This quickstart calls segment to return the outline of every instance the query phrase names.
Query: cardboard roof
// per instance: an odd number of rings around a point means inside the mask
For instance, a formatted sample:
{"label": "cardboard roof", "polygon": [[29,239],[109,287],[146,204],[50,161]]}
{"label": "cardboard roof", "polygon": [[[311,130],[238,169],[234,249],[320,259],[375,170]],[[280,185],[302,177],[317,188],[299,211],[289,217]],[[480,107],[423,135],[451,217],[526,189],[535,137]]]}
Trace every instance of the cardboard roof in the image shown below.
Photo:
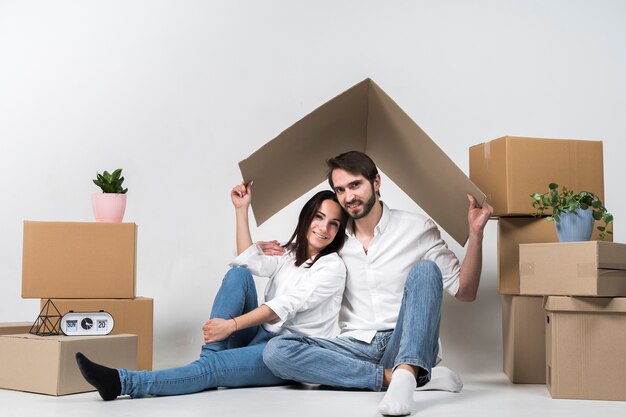
{"label": "cardboard roof", "polygon": [[351,150],[362,151],[371,157],[379,168],[451,236],[463,246],[469,235],[467,216],[468,203],[466,193],[473,194],[481,206],[487,198],[436,144],[380,87],[368,78],[319,107],[263,146],[239,164],[244,181],[254,180],[254,196],[252,208],[257,224],[261,224],[277,212],[326,179],[326,160],[339,154]]}

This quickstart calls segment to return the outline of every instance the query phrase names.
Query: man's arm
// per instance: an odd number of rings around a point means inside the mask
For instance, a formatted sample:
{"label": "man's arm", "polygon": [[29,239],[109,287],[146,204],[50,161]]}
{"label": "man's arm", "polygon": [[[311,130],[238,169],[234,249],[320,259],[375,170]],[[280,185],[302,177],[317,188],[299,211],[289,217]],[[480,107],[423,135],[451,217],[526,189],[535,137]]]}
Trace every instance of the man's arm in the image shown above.
{"label": "man's arm", "polygon": [[286,250],[282,247],[278,241],[274,240],[275,241],[257,241],[257,245],[265,255],[271,256],[275,255],[276,256],[280,256],[284,254]]}
{"label": "man's arm", "polygon": [[478,206],[475,198],[470,194],[468,194],[469,205],[468,214],[468,219],[470,232],[468,242],[468,246],[465,257],[461,265],[459,289],[455,297],[462,301],[475,301],[480,281],[480,277],[482,268],[482,248],[483,234],[485,226],[490,217],[493,212],[493,208],[486,202],[482,208]]}

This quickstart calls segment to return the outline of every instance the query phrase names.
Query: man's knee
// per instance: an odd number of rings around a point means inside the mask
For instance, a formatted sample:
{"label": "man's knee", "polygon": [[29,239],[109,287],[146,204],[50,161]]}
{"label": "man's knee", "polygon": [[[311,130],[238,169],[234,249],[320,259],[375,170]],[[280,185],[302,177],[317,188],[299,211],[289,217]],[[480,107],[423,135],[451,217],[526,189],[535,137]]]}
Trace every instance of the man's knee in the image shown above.
{"label": "man's knee", "polygon": [[441,291],[443,287],[442,275],[438,266],[435,262],[428,260],[422,260],[412,267],[407,278],[405,285],[405,289],[418,289],[422,290],[426,287]]}
{"label": "man's knee", "polygon": [[281,368],[288,362],[287,357],[288,356],[287,349],[288,345],[292,342],[288,339],[289,335],[280,337],[276,337],[269,340],[263,351],[263,360],[266,366],[274,373],[279,376]]}

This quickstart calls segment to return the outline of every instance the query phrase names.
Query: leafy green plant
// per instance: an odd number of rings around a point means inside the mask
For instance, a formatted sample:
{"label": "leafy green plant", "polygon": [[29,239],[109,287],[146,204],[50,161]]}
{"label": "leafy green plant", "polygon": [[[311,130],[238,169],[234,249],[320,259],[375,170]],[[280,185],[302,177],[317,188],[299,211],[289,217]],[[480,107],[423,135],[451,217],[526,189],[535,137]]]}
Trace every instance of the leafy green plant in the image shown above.
{"label": "leafy green plant", "polygon": [[122,186],[124,179],[121,175],[123,169],[117,169],[111,173],[105,171],[102,175],[97,172],[97,178],[93,180],[96,185],[102,189],[103,193],[111,193],[124,194],[128,191],[127,187],[125,190]]}
{"label": "leafy green plant", "polygon": [[592,210],[594,220],[604,222],[604,226],[598,226],[597,229],[601,232],[599,235],[600,239],[604,239],[607,233],[612,235],[612,231],[608,230],[608,225],[613,222],[613,215],[607,211],[602,202],[594,193],[586,191],[576,193],[572,190],[564,187],[559,192],[559,186],[553,182],[548,185],[549,191],[543,194],[531,193],[532,205],[535,210],[534,216],[539,217],[544,215],[544,211],[551,208],[553,210],[551,215],[545,218],[548,221],[560,222],[560,215],[564,212],[574,212],[578,209],[587,210]]}

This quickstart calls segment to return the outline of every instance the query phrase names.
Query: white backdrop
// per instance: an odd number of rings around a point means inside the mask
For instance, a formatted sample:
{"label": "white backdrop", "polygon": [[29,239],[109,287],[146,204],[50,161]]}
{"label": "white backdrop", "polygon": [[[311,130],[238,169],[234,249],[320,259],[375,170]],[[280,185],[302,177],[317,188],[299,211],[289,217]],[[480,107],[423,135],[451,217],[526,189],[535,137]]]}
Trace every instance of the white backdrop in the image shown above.
{"label": "white backdrop", "polygon": [[[39,301],[21,299],[22,220],[92,221],[90,195],[98,190],[91,181],[97,171],[124,168],[129,200],[125,220],[138,223],[138,295],[155,298],[155,368],[181,364],[196,357],[201,341],[200,325],[209,313],[211,302],[234,248],[234,217],[228,190],[241,179],[236,163],[322,103],[366,77],[371,77],[407,112],[467,174],[469,146],[505,135],[604,140],[606,203],[617,219],[615,240],[622,240],[626,207],[622,184],[626,103],[626,3],[619,1],[394,1],[132,1],[54,1],[0,0],[0,265],[0,321],[35,320]],[[496,292],[496,223],[491,220],[485,234],[483,275],[478,301],[466,304],[445,296],[442,329],[446,364],[464,373],[501,370],[500,299]],[[306,195],[253,232],[255,239],[287,239]],[[390,207],[419,210],[394,184],[383,177],[382,195]],[[462,259],[465,250],[448,238],[451,247]]]}

